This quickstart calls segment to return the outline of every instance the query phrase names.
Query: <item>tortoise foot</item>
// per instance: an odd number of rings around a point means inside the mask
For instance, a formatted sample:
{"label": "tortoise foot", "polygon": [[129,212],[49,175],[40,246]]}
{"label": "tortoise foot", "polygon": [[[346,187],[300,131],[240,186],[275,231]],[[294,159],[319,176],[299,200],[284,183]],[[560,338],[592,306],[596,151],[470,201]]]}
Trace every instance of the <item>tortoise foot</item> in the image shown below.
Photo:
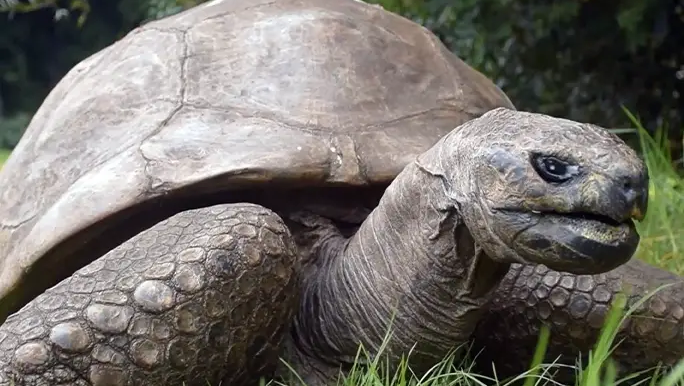
{"label": "tortoise foot", "polygon": [[9,318],[0,328],[0,384],[15,385],[169,385],[248,384],[270,374],[277,364],[281,345],[297,303],[296,252],[289,232],[279,217],[265,208],[248,203],[216,206],[182,212],[139,234],[45,292]]}
{"label": "tortoise foot", "polygon": [[[633,258],[628,263],[605,273],[593,275],[577,275],[552,270],[542,265],[524,265],[514,264],[496,291],[494,299],[475,332],[476,350],[485,349],[479,358],[482,372],[490,374],[494,362],[499,377],[514,376],[527,370],[535,350],[541,325],[549,326],[551,334],[544,362],[574,366],[580,358],[583,366],[587,365],[588,355],[598,340],[609,310],[618,292],[627,295],[626,310],[634,307],[646,296],[653,295],[636,308],[633,314],[622,323],[614,341],[611,356],[619,366],[618,376],[622,377],[649,370],[661,365],[674,366],[684,357],[684,278]],[[575,381],[575,368],[557,368],[557,381],[571,383]]]}

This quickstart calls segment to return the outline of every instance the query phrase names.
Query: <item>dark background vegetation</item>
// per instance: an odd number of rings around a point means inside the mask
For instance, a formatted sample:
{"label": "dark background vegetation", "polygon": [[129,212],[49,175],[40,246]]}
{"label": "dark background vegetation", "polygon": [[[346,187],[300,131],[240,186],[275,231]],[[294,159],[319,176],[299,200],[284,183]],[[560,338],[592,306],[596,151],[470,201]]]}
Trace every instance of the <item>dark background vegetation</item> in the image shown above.
{"label": "dark background vegetation", "polygon": [[[684,108],[684,2],[672,0],[653,1],[635,0],[585,0],[546,2],[523,0],[369,0],[423,24],[438,35],[446,45],[467,62],[490,77],[504,90],[519,109],[546,113],[615,128],[633,127],[622,107],[636,113],[648,130],[666,127],[675,159],[681,157]],[[89,55],[120,38],[141,23],[175,13],[204,1],[198,0],[37,0],[30,2],[13,0],[0,0],[0,109],[0,148],[13,148],[32,115],[50,90],[72,66]]]}

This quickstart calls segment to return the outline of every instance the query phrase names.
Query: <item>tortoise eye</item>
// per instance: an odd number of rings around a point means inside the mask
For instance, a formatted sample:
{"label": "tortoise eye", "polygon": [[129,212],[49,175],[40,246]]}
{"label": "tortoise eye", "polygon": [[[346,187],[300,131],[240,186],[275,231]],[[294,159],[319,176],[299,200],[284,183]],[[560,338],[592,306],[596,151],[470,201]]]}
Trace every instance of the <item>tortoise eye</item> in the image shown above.
{"label": "tortoise eye", "polygon": [[537,155],[532,156],[532,165],[541,178],[550,183],[561,183],[569,180],[573,177],[579,174],[579,166],[573,164],[553,156]]}

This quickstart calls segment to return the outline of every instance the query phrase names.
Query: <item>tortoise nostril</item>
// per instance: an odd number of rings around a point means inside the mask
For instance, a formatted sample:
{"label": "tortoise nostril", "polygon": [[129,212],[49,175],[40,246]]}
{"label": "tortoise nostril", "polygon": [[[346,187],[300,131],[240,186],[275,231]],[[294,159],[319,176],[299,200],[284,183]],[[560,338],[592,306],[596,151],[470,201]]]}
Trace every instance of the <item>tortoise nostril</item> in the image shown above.
{"label": "tortoise nostril", "polygon": [[628,197],[636,196],[641,195],[643,191],[647,189],[647,182],[643,178],[637,177],[632,177],[626,176],[622,178],[622,190],[624,194]]}
{"label": "tortoise nostril", "polygon": [[619,200],[624,202],[626,213],[624,214],[626,218],[643,219],[646,213],[648,204],[648,179],[641,176],[624,176],[616,186],[620,192],[615,192],[620,196]]}

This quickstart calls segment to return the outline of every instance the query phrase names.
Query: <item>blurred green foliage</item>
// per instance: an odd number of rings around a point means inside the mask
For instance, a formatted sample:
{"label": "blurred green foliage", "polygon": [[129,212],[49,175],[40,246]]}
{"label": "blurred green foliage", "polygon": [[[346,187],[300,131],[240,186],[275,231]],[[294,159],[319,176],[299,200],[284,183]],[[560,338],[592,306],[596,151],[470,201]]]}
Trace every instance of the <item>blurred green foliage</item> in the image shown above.
{"label": "blurred green foliage", "polygon": [[[684,110],[684,50],[680,49],[684,36],[684,10],[680,1],[666,0],[660,2],[592,0],[561,2],[543,2],[500,0],[367,0],[421,23],[438,35],[447,46],[467,62],[494,80],[509,96],[518,108],[614,127],[631,127],[622,107],[639,112],[639,117],[647,128],[670,126],[674,153],[680,155]],[[0,56],[6,58],[0,64],[0,118],[33,112],[57,81],[77,62],[119,38],[141,23],[170,15],[198,4],[204,0],[114,0],[88,3],[83,0],[34,0],[29,3],[16,0],[0,0],[5,12],[0,14]],[[5,134],[16,127],[0,120],[0,139],[1,143],[12,143],[17,133]]]}
{"label": "blurred green foliage", "polygon": [[591,0],[563,2],[542,2],[499,0],[424,1],[390,0],[385,1],[435,32],[449,48],[473,66],[495,80],[521,109],[542,112],[614,127],[629,126],[630,122],[623,112],[621,105],[639,113],[649,128],[669,124],[673,127],[681,127],[684,104],[681,98],[684,91],[684,52],[680,49],[684,33],[681,1],[645,2],[634,0],[621,1]]}

